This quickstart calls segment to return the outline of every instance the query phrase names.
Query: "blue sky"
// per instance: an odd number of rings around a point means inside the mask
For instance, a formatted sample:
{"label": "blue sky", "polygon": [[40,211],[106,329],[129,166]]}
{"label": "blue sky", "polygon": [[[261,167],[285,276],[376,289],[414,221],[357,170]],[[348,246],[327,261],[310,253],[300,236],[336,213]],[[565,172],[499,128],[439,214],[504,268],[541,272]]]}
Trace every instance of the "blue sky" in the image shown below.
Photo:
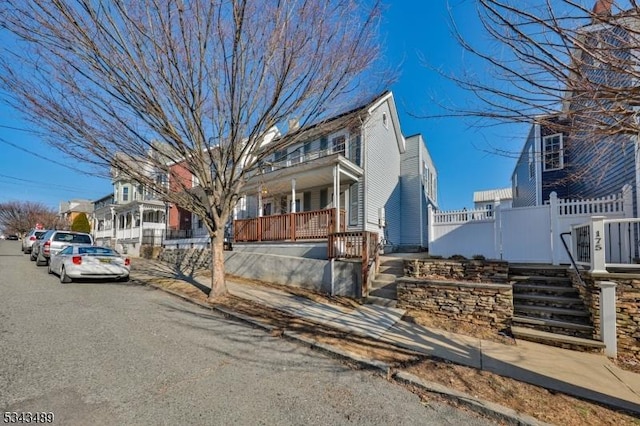
{"label": "blue sky", "polygon": [[[390,2],[385,11],[382,25],[385,59],[387,63],[399,69],[397,81],[390,88],[394,93],[403,133],[408,136],[418,133],[423,135],[438,170],[440,208],[453,209],[472,206],[472,191],[509,186],[515,159],[484,152],[498,148],[516,152],[521,148],[527,130],[526,126],[518,125],[483,128],[475,128],[463,119],[421,119],[416,117],[439,112],[435,99],[445,100],[462,105],[470,99],[470,94],[462,91],[427,67],[419,57],[424,57],[433,66],[456,72],[465,67],[464,54],[451,35],[448,11],[450,6],[464,32],[482,40],[472,1],[464,0],[437,0],[420,2]],[[4,105],[0,105],[0,202],[11,200],[39,201],[56,208],[60,201],[76,198],[98,199],[113,190],[108,180],[77,173],[46,159],[83,168],[76,161],[68,159],[26,132],[12,129],[28,127],[16,112]],[[39,154],[41,158],[24,150]]]}

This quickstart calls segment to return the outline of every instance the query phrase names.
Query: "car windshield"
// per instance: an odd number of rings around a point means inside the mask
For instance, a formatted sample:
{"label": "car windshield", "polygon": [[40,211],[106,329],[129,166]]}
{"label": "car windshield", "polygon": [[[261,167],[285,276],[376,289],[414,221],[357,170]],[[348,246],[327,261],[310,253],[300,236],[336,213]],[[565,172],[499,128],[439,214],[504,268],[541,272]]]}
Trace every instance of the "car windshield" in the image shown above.
{"label": "car windshield", "polygon": [[90,236],[85,234],[75,234],[63,233],[59,233],[54,236],[54,241],[59,241],[68,243],[79,244],[91,244],[92,242]]}
{"label": "car windshield", "polygon": [[83,254],[92,255],[112,256],[116,256],[119,254],[110,248],[89,246],[90,247],[78,247],[78,254],[83,255]]}
{"label": "car windshield", "polygon": [[35,234],[36,238],[40,238],[42,236],[47,232],[45,231],[36,231]]}

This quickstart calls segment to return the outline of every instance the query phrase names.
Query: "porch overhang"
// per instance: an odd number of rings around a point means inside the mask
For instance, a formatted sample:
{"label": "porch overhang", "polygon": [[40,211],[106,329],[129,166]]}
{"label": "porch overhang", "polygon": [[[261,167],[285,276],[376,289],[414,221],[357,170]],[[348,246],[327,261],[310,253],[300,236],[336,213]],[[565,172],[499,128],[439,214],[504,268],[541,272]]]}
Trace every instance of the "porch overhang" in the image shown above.
{"label": "porch overhang", "polygon": [[332,186],[334,182],[334,171],[337,165],[340,172],[340,180],[341,184],[351,184],[357,182],[364,173],[363,169],[350,161],[340,154],[334,154],[322,158],[293,165],[257,175],[252,178],[248,182],[243,188],[243,192],[248,193],[254,193],[263,190],[271,193],[286,192],[290,190],[291,186],[291,180],[295,178],[296,186],[299,190],[309,188],[324,186]]}

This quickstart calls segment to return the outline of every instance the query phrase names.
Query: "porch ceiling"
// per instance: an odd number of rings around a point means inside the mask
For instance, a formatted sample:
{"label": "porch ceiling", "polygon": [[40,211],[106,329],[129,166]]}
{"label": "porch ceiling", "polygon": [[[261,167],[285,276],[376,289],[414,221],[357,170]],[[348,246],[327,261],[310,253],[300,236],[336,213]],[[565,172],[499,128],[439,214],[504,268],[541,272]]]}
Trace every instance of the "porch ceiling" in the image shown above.
{"label": "porch ceiling", "polygon": [[262,174],[251,179],[247,185],[245,185],[244,192],[248,193],[257,192],[261,186],[268,192],[273,193],[286,192],[291,190],[291,179],[296,178],[296,191],[300,191],[308,188],[327,186],[333,186],[333,172],[335,165],[339,164],[341,169],[340,178],[340,185],[346,185],[355,183],[359,177],[363,175],[363,169],[354,164],[339,154],[336,154],[331,156],[325,157]]}

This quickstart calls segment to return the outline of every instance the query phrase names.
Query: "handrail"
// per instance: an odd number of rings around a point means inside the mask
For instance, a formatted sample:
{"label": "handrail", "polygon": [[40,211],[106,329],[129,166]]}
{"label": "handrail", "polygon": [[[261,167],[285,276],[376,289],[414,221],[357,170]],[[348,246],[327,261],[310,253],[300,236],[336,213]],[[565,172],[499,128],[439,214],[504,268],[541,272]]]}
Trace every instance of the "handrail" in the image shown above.
{"label": "handrail", "polygon": [[575,270],[579,280],[583,287],[587,287],[586,283],[584,281],[581,276],[580,271],[572,255],[564,238],[565,235],[570,235],[573,233],[569,232],[563,232],[565,233],[560,233],[560,238],[573,266]]}

